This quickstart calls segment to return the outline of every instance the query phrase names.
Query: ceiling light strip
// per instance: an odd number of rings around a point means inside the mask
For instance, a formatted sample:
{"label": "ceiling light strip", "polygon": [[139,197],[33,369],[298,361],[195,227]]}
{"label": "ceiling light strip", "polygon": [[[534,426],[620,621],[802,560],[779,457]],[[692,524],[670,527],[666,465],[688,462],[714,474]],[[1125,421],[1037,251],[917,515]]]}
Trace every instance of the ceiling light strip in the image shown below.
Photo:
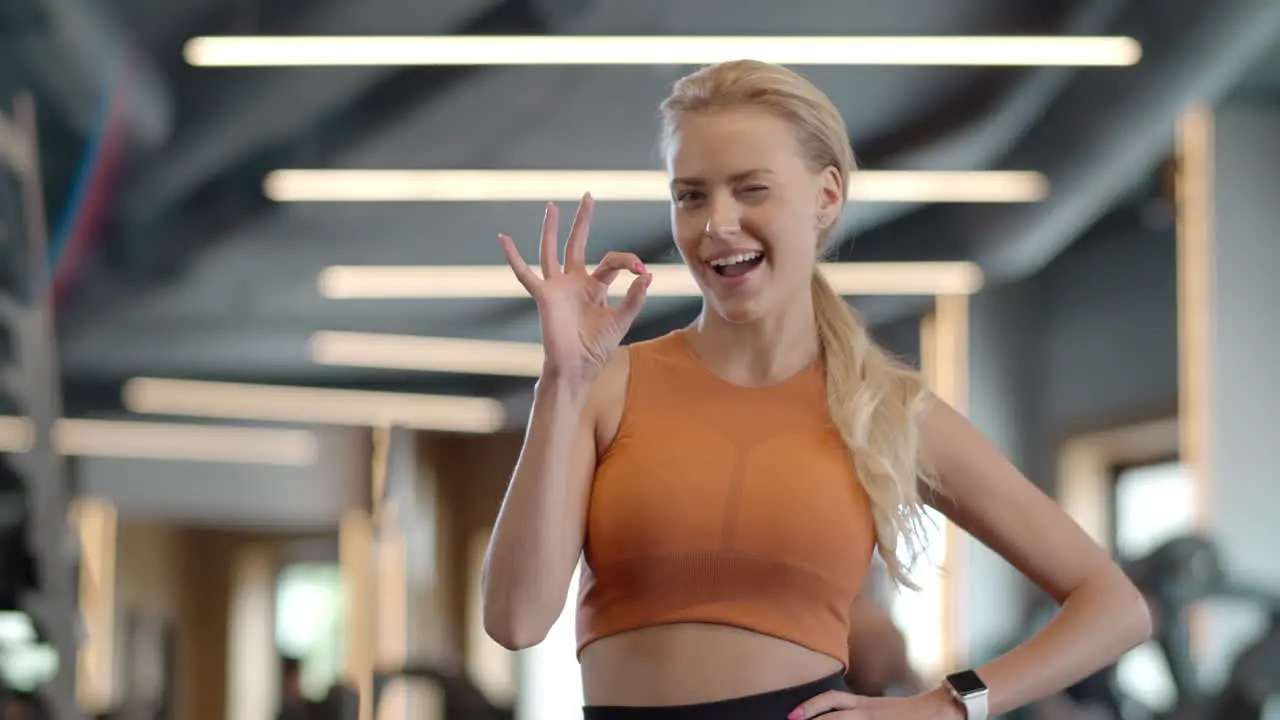
{"label": "ceiling light strip", "polygon": [[540,343],[529,343],[356,332],[320,331],[311,336],[310,350],[312,360],[316,364],[418,371],[522,377],[539,377],[544,363],[544,349]]}
{"label": "ceiling light strip", "polygon": [[[299,429],[237,427],[119,420],[63,418],[53,428],[53,441],[58,453],[68,456],[208,462],[306,467],[315,464],[319,451],[319,442],[313,432]],[[30,451],[34,436],[33,429],[26,417],[0,416],[0,452],[22,453]]]}
{"label": "ceiling light strip", "polygon": [[[277,202],[447,202],[578,201],[587,190],[600,201],[671,202],[668,173],[661,171],[493,170],[283,169],[268,173],[263,188],[267,197]],[[864,171],[853,174],[848,194],[851,201],[887,203],[1025,203],[1042,201],[1047,195],[1049,182],[1043,174],[1030,171]]]}
{"label": "ceiling light strip", "polygon": [[501,402],[490,398],[402,393],[154,378],[134,378],[125,383],[122,393],[125,408],[138,413],[264,421],[373,427],[394,425],[417,430],[474,433],[491,433],[502,429],[505,423],[505,409]]}
{"label": "ceiling light strip", "polygon": [[[318,277],[318,290],[322,296],[332,299],[495,299],[522,298],[528,295],[506,265],[466,266],[332,266],[324,269]],[[824,263],[820,267],[836,291],[843,296],[915,295],[969,295],[978,292],[983,284],[983,274],[976,264],[965,262],[886,262],[882,263]],[[654,279],[648,290],[649,297],[697,297],[701,291],[688,267],[682,264],[654,264],[647,266]],[[628,285],[624,278],[610,287],[609,294],[614,297],[624,296]]]}
{"label": "ceiling light strip", "polygon": [[1143,56],[1140,44],[1131,37],[1099,36],[544,36],[202,36],[187,41],[183,54],[189,65],[205,67],[337,66],[646,65],[701,65],[742,58],[792,65],[877,66],[1132,66]]}

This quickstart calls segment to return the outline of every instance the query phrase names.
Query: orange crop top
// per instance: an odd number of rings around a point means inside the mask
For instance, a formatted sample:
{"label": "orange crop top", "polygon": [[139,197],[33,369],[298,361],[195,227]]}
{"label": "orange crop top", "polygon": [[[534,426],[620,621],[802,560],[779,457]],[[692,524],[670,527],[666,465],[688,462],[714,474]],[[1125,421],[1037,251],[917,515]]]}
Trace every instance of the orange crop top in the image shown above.
{"label": "orange crop top", "polygon": [[680,332],[630,346],[630,381],[620,427],[596,468],[589,505],[577,619],[578,653],[591,642],[621,632],[660,624],[695,622],[734,626],[781,638],[848,663],[849,613],[871,561],[876,536],[869,501],[826,410],[824,373],[819,362],[777,385],[755,388],[733,385],[707,370]]}

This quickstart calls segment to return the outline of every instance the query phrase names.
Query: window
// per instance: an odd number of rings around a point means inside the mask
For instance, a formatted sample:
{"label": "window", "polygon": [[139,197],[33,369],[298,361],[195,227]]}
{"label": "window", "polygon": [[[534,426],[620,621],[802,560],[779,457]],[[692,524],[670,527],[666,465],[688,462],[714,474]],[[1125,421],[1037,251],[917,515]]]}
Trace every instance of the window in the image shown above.
{"label": "window", "polygon": [[340,681],[345,658],[344,610],[342,577],[339,565],[331,563],[289,565],[281,569],[277,582],[275,629],[277,650],[281,653],[301,659],[303,695],[316,700],[323,699],[333,684]]}
{"label": "window", "polygon": [[1132,558],[1147,554],[1166,541],[1196,531],[1195,484],[1181,462],[1173,461],[1158,464],[1133,467],[1120,471],[1116,477],[1114,508],[1114,546],[1117,557]]}
{"label": "window", "polygon": [[53,678],[58,668],[58,656],[55,648],[39,642],[34,625],[26,614],[19,612],[0,612],[0,676],[7,687],[21,691],[30,692]]}

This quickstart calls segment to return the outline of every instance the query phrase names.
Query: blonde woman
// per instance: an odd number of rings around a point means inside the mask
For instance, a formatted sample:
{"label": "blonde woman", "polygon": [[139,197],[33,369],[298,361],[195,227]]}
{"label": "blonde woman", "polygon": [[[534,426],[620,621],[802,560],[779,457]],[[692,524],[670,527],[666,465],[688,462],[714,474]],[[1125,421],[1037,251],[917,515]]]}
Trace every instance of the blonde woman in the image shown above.
{"label": "blonde woman", "polygon": [[[677,247],[703,294],[703,312],[691,326],[657,339],[618,347],[643,304],[651,276],[635,254],[609,252],[593,270],[585,262],[594,201],[584,196],[560,259],[558,209],[548,204],[543,222],[539,273],[524,262],[509,236],[500,238],[507,261],[539,307],[545,359],[522,453],[495,526],[484,573],[484,621],[489,634],[509,649],[540,643],[562,608],[575,566],[583,560],[577,629],[587,720],[714,720],[986,718],[1050,694],[1109,663],[1149,635],[1149,616],[1140,594],[1103,552],[960,415],[926,391],[917,373],[892,361],[816,269],[844,207],[854,160],[843,120],[824,93],[786,68],[744,60],[708,67],[680,80],[662,106],[662,144],[670,177],[672,230]],[[939,686],[904,699],[853,695],[841,678],[848,665],[849,614],[876,551],[898,583],[910,585],[903,561],[917,555],[923,507],[931,504],[1004,557],[1063,605],[1055,621],[1021,647],[982,667],[953,674]],[[605,290],[620,275],[632,276],[625,299],[610,307]]]}

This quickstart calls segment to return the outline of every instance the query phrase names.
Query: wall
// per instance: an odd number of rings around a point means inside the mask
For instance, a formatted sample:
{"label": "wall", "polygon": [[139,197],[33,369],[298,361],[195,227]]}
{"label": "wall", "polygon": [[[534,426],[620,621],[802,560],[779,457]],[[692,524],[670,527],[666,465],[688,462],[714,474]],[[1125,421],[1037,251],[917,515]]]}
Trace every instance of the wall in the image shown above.
{"label": "wall", "polygon": [[1176,248],[1172,228],[1165,232],[1149,231],[1130,223],[1118,223],[1078,242],[1034,280],[1036,316],[1032,320],[1042,339],[1034,365],[1040,372],[1035,381],[1040,444],[1032,450],[1032,466],[1039,478],[1049,481],[1056,447],[1071,434],[1176,413],[1178,386]]}

